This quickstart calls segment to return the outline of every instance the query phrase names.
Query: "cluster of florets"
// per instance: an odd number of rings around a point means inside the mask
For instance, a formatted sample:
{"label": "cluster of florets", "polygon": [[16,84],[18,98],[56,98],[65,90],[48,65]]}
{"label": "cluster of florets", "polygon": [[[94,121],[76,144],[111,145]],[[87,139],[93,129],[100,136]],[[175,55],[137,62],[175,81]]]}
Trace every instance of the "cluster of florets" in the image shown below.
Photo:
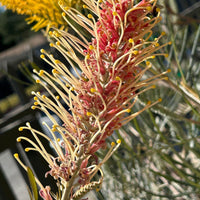
{"label": "cluster of florets", "polygon": [[[98,19],[89,13],[87,18],[74,9],[70,9],[62,2],[59,3],[63,11],[62,15],[64,20],[73,27],[80,37],[77,37],[61,30],[50,32],[50,36],[52,39],[51,47],[55,47],[67,60],[76,74],[75,76],[61,61],[56,59],[42,48],[41,53],[41,57],[54,68],[51,74],[43,70],[39,72],[35,71],[39,78],[36,82],[42,85],[47,91],[49,96],[42,95],[38,93],[33,92],[35,102],[33,108],[37,108],[43,111],[49,118],[53,124],[52,128],[45,124],[55,141],[53,141],[42,133],[34,129],[28,124],[20,129],[26,129],[30,130],[38,143],[38,146],[25,137],[19,137],[19,140],[25,139],[35,147],[28,150],[34,150],[39,152],[49,164],[51,170],[47,174],[52,175],[65,188],[63,192],[63,199],[79,199],[88,191],[92,189],[97,188],[102,184],[103,174],[101,170],[101,165],[107,161],[120,144],[122,140],[117,140],[117,145],[112,141],[110,149],[100,163],[94,154],[98,149],[106,147],[106,138],[111,135],[114,131],[134,118],[142,112],[162,100],[160,99],[153,103],[149,101],[143,109],[135,113],[131,114],[131,109],[135,104],[139,95],[149,89],[155,88],[154,83],[161,79],[165,79],[164,75],[169,71],[151,77],[146,79],[142,79],[143,74],[152,66],[148,59],[153,58],[157,55],[165,55],[164,53],[154,53],[167,44],[160,46],[158,41],[165,34],[163,33],[152,41],[149,40],[152,34],[152,29],[160,20],[160,12],[157,8],[157,15],[149,18],[149,16],[156,4],[156,0],[143,0],[134,5],[132,0],[121,0],[95,1],[85,0],[87,5],[82,6],[97,15]],[[48,154],[36,135],[44,137],[51,143],[57,155],[57,157]],[[70,22],[69,18],[82,27],[92,35],[92,39],[90,43],[83,34]],[[63,124],[61,127],[50,113],[50,110],[59,117]],[[55,132],[59,133],[63,140],[63,144],[61,147],[56,137]],[[101,175],[99,181],[92,181],[93,177],[99,171]],[[49,197],[48,189],[42,188],[43,195]],[[77,56],[77,52],[85,58],[82,60]],[[80,67],[81,75],[77,70],[77,65]]]}
{"label": "cluster of florets", "polygon": [[[108,1],[100,3],[99,18],[95,25],[95,36],[87,49],[84,50],[85,56],[85,60],[83,64],[86,69],[88,68],[92,75],[92,78],[88,79],[87,75],[83,73],[81,83],[81,90],[77,92],[79,100],[83,106],[82,109],[75,107],[76,114],[80,116],[80,124],[87,124],[87,128],[92,132],[95,132],[99,130],[99,125],[102,127],[102,132],[95,138],[94,142],[90,148],[90,152],[94,153],[99,148],[103,146],[107,137],[112,134],[114,130],[119,129],[122,125],[125,117],[133,105],[133,100],[137,95],[138,89],[143,89],[141,84],[138,81],[143,71],[138,65],[142,62],[152,57],[152,52],[156,51],[159,46],[157,41],[153,42],[147,42],[145,38],[150,33],[153,26],[160,20],[159,15],[152,19],[152,18],[147,17],[153,8],[153,5],[147,1],[143,0],[138,4],[133,6],[132,1],[115,1],[115,4]],[[93,20],[95,18],[89,13],[88,18]],[[144,46],[149,45],[150,43],[151,49]],[[96,121],[98,117],[99,123],[98,125]],[[151,65],[148,61],[146,64]],[[145,82],[143,86],[147,86]]]}

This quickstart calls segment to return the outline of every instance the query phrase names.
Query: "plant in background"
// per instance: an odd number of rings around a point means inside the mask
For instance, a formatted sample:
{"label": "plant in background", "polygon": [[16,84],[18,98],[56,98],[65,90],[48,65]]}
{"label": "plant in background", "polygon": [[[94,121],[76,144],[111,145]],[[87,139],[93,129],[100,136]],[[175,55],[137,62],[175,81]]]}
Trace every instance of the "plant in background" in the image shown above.
{"label": "plant in background", "polygon": [[[51,74],[43,70],[35,71],[38,76],[36,82],[42,85],[46,89],[46,93],[32,92],[35,102],[31,109],[39,109],[45,113],[53,124],[52,128],[44,122],[44,124],[51,134],[53,138],[53,140],[41,132],[31,127],[29,122],[24,127],[20,127],[19,131],[26,129],[30,131],[35,138],[35,142],[31,140],[27,137],[21,136],[17,138],[18,143],[22,140],[28,141],[32,146],[25,149],[27,152],[31,150],[39,152],[49,165],[50,170],[46,175],[51,175],[57,183],[59,193],[55,194],[51,193],[49,185],[44,188],[37,178],[36,181],[41,188],[40,195],[45,199],[77,200],[81,198],[89,191],[95,189],[100,190],[103,179],[103,173],[101,167],[119,147],[121,140],[117,139],[117,146],[114,141],[109,145],[109,149],[105,156],[99,161],[95,153],[100,149],[107,149],[106,140],[113,132],[129,122],[141,113],[161,101],[160,97],[152,103],[149,101],[145,102],[144,107],[131,114],[131,110],[135,105],[140,94],[155,88],[154,84],[160,80],[167,80],[166,74],[171,70],[160,73],[154,75],[149,78],[145,78],[145,73],[151,69],[151,64],[150,60],[160,55],[167,56],[167,54],[157,51],[168,44],[160,45],[159,40],[166,33],[162,32],[160,36],[152,40],[153,29],[157,23],[161,20],[160,13],[160,9],[156,7],[157,0],[143,0],[135,5],[132,0],[116,1],[101,1],[85,0],[85,5],[82,7],[92,12],[86,17],[76,9],[68,7],[68,3],[64,1],[59,1],[59,5],[62,10],[61,14],[65,22],[72,27],[77,34],[77,37],[65,31],[57,29],[49,32],[52,42],[50,46],[56,48],[63,56],[67,60],[65,62],[57,59],[43,49],[41,51],[41,58],[51,65],[53,69]],[[49,155],[39,138],[40,137],[47,139],[51,144],[55,151],[55,155]],[[89,41],[83,36],[73,23],[76,23],[88,32],[92,39]],[[54,112],[62,122],[62,126],[57,122],[50,113]],[[20,160],[17,153],[15,157],[25,170],[30,170]],[[72,67],[73,72],[67,68],[66,62]],[[56,137],[55,132],[59,133],[62,139]],[[151,14],[156,10],[156,15]]]}
{"label": "plant in background", "polygon": [[[166,30],[171,40],[173,45],[164,50],[170,54],[167,60],[157,56],[153,61],[152,73],[156,74],[160,71],[164,71],[170,67],[173,71],[169,75],[169,80],[160,81],[157,85],[156,89],[148,91],[139,96],[139,101],[135,105],[133,110],[141,109],[146,101],[150,98],[155,100],[160,96],[164,101],[145,111],[127,125],[122,127],[112,139],[117,136],[123,141],[119,149],[107,162],[103,167],[104,173],[104,184],[100,195],[101,199],[114,199],[118,200],[125,199],[151,199],[156,200],[173,199],[178,200],[199,199],[200,190],[199,183],[199,162],[200,158],[199,149],[199,129],[200,131],[199,98],[200,90],[199,83],[199,55],[200,27],[195,24],[188,26],[180,26],[175,22],[176,18],[171,18],[171,13],[162,13],[163,20],[157,30]],[[184,4],[192,1],[180,1]],[[103,156],[99,151],[97,156]]]}
{"label": "plant in background", "polygon": [[[50,0],[52,1],[44,0],[39,0],[35,1],[31,0],[24,1],[18,0],[2,0],[0,1],[2,5],[2,6],[6,6],[6,8],[11,10],[21,15],[25,15],[28,16],[26,20],[27,20],[28,24],[35,23],[33,27],[32,26],[32,30],[37,31],[44,28],[47,28],[47,31],[52,27],[58,28],[65,29],[67,26],[66,22],[61,15],[62,11],[59,5],[57,0]],[[82,5],[80,0],[64,0],[65,4],[69,7],[73,7],[77,9],[80,9]]]}

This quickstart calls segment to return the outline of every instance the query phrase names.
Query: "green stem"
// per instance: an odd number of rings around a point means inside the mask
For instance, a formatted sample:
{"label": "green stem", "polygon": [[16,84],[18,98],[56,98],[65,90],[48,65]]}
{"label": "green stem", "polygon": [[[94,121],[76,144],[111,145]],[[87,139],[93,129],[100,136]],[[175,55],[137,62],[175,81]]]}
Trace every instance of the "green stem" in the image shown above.
{"label": "green stem", "polygon": [[78,159],[80,160],[77,161],[77,168],[70,180],[66,183],[62,196],[61,200],[70,200],[70,195],[72,187],[77,176],[79,171],[80,171],[80,166],[82,162],[86,157],[85,156],[81,156],[83,157]]}
{"label": "green stem", "polygon": [[139,134],[143,142],[143,143],[148,144],[143,134],[142,133],[142,132],[139,126],[136,118],[133,119],[133,120],[135,127]]}

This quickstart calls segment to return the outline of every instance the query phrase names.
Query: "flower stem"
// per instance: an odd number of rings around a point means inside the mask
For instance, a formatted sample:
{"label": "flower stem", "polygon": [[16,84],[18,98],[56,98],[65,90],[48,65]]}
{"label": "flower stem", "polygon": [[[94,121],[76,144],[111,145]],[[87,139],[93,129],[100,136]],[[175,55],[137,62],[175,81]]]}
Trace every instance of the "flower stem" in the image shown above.
{"label": "flower stem", "polygon": [[65,184],[64,189],[61,200],[69,200],[71,199],[70,194],[73,187],[73,183],[74,183],[76,176],[77,178],[78,173],[80,170],[80,168],[81,164],[86,157],[87,156],[82,156],[78,159],[77,164],[77,168],[74,173],[70,180],[67,182],[66,181],[66,186]]}

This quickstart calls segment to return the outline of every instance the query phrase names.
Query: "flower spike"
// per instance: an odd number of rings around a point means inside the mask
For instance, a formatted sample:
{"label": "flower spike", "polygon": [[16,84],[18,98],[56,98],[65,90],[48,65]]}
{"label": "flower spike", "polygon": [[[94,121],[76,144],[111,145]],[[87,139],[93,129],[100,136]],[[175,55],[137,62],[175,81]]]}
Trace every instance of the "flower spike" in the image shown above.
{"label": "flower spike", "polygon": [[[34,129],[28,124],[24,127],[20,127],[20,132],[24,129],[30,130],[35,139],[37,144],[30,141],[25,137],[19,137],[19,140],[23,139],[28,141],[33,147],[28,148],[27,151],[32,150],[38,151],[49,164],[51,170],[47,173],[52,176],[63,186],[62,195],[62,200],[67,199],[72,200],[77,199],[90,190],[100,186],[102,182],[103,176],[100,168],[110,157],[117,149],[121,143],[121,140],[117,140],[117,145],[112,141],[110,149],[102,161],[95,160],[95,162],[90,161],[95,158],[95,152],[102,148],[106,148],[106,140],[114,131],[134,118],[145,110],[160,102],[161,98],[154,102],[148,102],[144,108],[135,113],[130,113],[141,93],[154,88],[157,81],[166,79],[166,75],[169,71],[164,72],[145,79],[143,75],[153,66],[149,60],[154,58],[159,55],[165,56],[167,54],[157,53],[162,47],[169,44],[160,45],[158,40],[166,34],[162,33],[159,37],[152,41],[150,39],[153,33],[152,29],[161,19],[160,14],[160,10],[157,10],[157,15],[152,17],[151,13],[156,4],[157,0],[142,0],[137,4],[133,4],[133,0],[106,0],[101,1],[89,0],[84,0],[85,5],[82,7],[90,13],[86,16],[73,8],[66,7],[65,1],[60,0],[59,4],[62,10],[62,17],[74,30],[78,36],[75,36],[62,30],[51,31],[49,34],[52,40],[50,46],[57,49],[63,56],[70,65],[72,70],[68,69],[64,61],[58,60],[44,50],[41,50],[41,58],[53,67],[52,74],[43,70],[38,72],[34,71],[38,77],[36,82],[44,87],[48,95],[43,95],[39,93],[33,92],[35,102],[33,108],[39,109],[45,113],[53,124],[52,128],[45,124],[54,139],[52,140],[40,132]],[[38,136],[46,138],[52,145],[56,152],[55,156],[48,154],[42,145]],[[50,113],[54,112],[61,120],[63,125],[61,127]],[[59,146],[58,139],[53,132],[57,131],[62,139],[62,146]],[[93,181],[94,175],[95,177],[100,170],[101,176],[98,182]],[[87,39],[91,36],[91,40]]]}
{"label": "flower spike", "polygon": [[[18,13],[16,14],[24,15],[28,16],[26,20],[27,20],[28,24],[35,23],[33,27],[32,26],[32,30],[37,31],[43,28],[47,28],[48,32],[49,28],[54,27],[64,29],[68,28],[67,27],[67,23],[63,20],[62,15],[62,11],[59,6],[57,0],[50,0],[52,1],[44,0],[25,0],[27,1],[19,0],[0,0],[0,3],[8,9],[12,10],[12,11]],[[81,9],[81,1],[79,0],[64,0],[66,1],[62,1],[69,7],[74,7],[77,9]]]}

